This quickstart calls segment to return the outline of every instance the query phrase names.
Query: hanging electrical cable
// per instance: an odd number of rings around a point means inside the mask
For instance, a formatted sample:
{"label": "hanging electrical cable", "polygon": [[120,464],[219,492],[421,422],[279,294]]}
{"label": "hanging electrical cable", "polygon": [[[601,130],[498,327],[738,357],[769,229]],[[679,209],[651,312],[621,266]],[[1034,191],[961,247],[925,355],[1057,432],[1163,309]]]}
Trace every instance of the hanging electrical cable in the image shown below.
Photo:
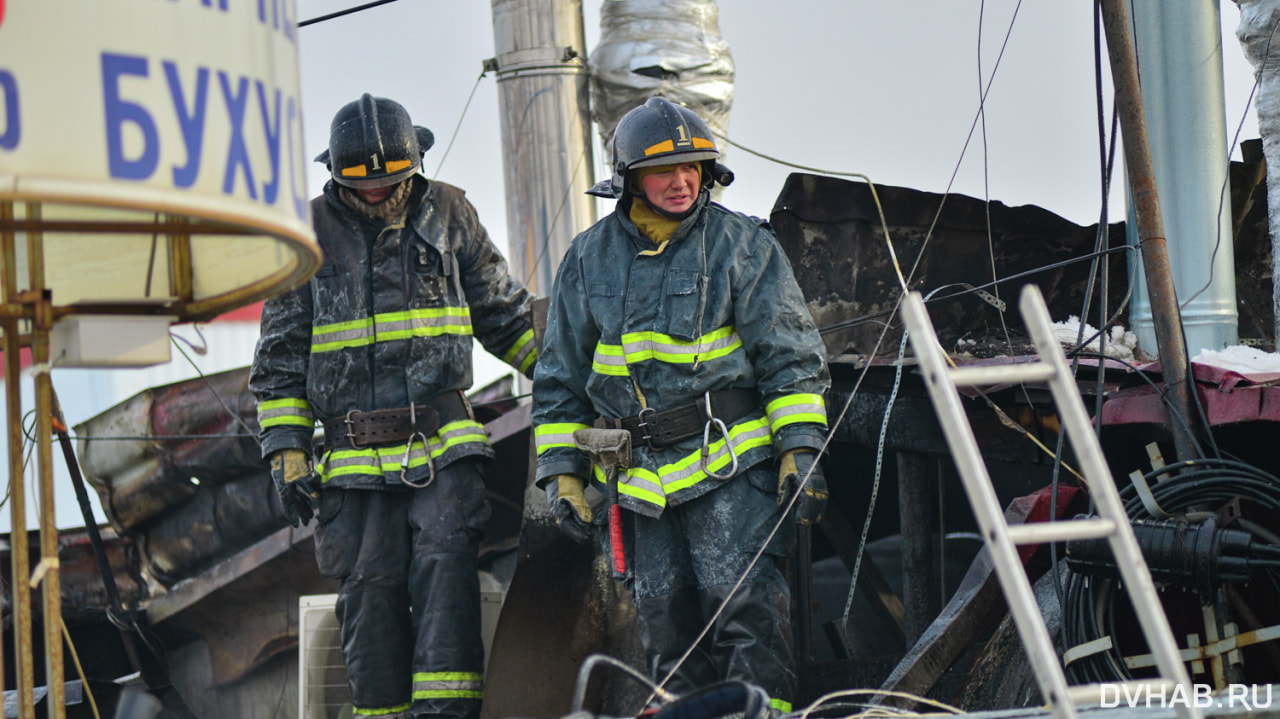
{"label": "hanging electrical cable", "polygon": [[397,1],[398,0],[375,0],[361,5],[298,22],[296,27],[300,28],[352,14]]}
{"label": "hanging electrical cable", "polygon": [[[1109,195],[1116,143],[1116,129],[1119,117],[1117,108],[1113,105],[1110,141],[1106,130],[1103,80],[1101,2],[1097,0],[1092,4],[1093,32],[1095,103],[1098,134],[1100,185],[1100,214],[1094,248],[1095,257],[1090,266],[1080,314],[1082,320],[1077,330],[1076,349],[1092,344],[1094,337],[1084,343],[1085,319],[1088,315],[1094,287],[1101,269],[1101,293],[1099,301],[1099,329],[1095,336],[1099,342],[1099,354],[1105,356],[1106,330],[1115,319],[1106,317],[1109,285],[1109,256],[1100,253],[1109,242]],[[1095,398],[1094,431],[1100,440],[1106,364],[1105,358],[1099,362],[1095,378]],[[1056,543],[1049,545],[1053,586],[1059,606],[1064,606],[1063,585]],[[1056,517],[1061,463],[1055,459],[1051,474],[1050,517]],[[1056,456],[1061,457],[1065,439],[1065,427],[1059,427]],[[1071,373],[1074,377],[1078,373],[1079,355],[1074,353],[1071,357]],[[1121,308],[1127,307],[1134,283],[1132,274]],[[1058,634],[1058,641],[1061,649],[1062,635]]]}
{"label": "hanging electrical cable", "polygon": [[452,148],[464,121],[468,110],[480,83],[487,75],[487,71],[482,70],[472,87],[461,113],[458,121],[433,175],[432,179],[438,178],[440,171]]}

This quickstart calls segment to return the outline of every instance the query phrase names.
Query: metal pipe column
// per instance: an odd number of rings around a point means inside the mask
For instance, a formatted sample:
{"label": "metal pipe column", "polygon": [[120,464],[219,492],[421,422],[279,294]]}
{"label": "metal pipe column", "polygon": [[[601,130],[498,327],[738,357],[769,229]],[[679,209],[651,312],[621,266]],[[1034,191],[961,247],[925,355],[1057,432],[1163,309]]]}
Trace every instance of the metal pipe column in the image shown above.
{"label": "metal pipe column", "polygon": [[1194,435],[1196,415],[1192,413],[1190,376],[1180,312],[1170,266],[1158,194],[1153,170],[1126,0],[1101,0],[1102,16],[1107,42],[1117,105],[1124,139],[1124,149],[1145,277],[1152,307],[1153,322],[1170,412],[1170,424],[1177,458],[1181,461],[1196,458]]}
{"label": "metal pipe column", "polygon": [[[1225,114],[1221,16],[1218,0],[1166,0],[1132,3],[1131,7],[1148,138],[1168,238],[1172,275],[1182,301],[1181,312],[1188,353],[1193,356],[1201,349],[1218,350],[1238,343],[1238,325],[1228,149]],[[1155,346],[1145,283],[1139,274],[1132,311],[1132,324],[1141,346]]]}
{"label": "metal pipe column", "polygon": [[596,221],[595,204],[585,193],[590,186],[593,171],[584,26],[581,0],[493,0],[492,5],[496,56],[484,65],[497,73],[502,132],[511,270],[538,296],[548,296],[559,263],[574,236]]}
{"label": "metal pipe column", "polygon": [[[4,322],[5,387],[8,430],[9,504],[11,523],[11,557],[13,637],[18,716],[34,717],[34,649],[33,644],[31,594],[27,587],[27,579],[30,575],[28,536],[26,529],[26,504],[22,444],[22,421],[20,374],[20,320],[7,318]],[[0,236],[5,304],[14,305],[17,295],[15,234],[6,230]],[[12,219],[14,206],[11,202],[0,203],[0,219]]]}
{"label": "metal pipe column", "polygon": [[[40,561],[32,580],[38,581],[41,588],[47,694],[46,698],[47,716],[51,719],[62,719],[66,714],[63,652],[58,531],[56,521],[52,463],[52,394],[50,356],[50,343],[53,317],[50,293],[45,287],[43,232],[32,230],[27,235],[31,304],[34,308],[31,334],[32,366],[35,394],[35,424],[40,518],[39,527]],[[39,223],[41,211],[39,203],[28,203],[28,216]]]}

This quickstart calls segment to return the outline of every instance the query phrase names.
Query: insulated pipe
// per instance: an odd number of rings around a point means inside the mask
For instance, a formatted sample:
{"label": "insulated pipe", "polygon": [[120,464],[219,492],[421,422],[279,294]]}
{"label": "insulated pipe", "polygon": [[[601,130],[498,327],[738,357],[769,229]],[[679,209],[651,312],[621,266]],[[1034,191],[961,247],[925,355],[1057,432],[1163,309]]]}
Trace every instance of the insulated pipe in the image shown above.
{"label": "insulated pipe", "polygon": [[1197,458],[1194,436],[1197,415],[1192,412],[1189,366],[1176,292],[1171,272],[1158,194],[1153,170],[1126,0],[1101,0],[1102,16],[1107,41],[1118,112],[1124,137],[1125,156],[1144,272],[1152,308],[1152,319],[1171,416],[1170,423],[1176,455],[1180,461]]}
{"label": "insulated pipe", "polygon": [[1236,34],[1246,56],[1254,66],[1259,84],[1256,97],[1257,118],[1267,166],[1267,202],[1269,227],[1272,246],[1273,309],[1275,320],[1273,337],[1280,338],[1280,226],[1280,43],[1277,29],[1280,24],[1280,0],[1239,0],[1240,21]]}
{"label": "insulated pipe", "polygon": [[[1201,349],[1219,350],[1238,343],[1238,328],[1229,165],[1225,112],[1219,0],[1170,0],[1131,2],[1134,35],[1149,142],[1171,256],[1171,272],[1182,303],[1180,308],[1188,353],[1195,355]],[[1138,277],[1131,321],[1140,344],[1148,348],[1156,346],[1143,278]]]}
{"label": "insulated pipe", "polygon": [[574,236],[595,222],[595,203],[587,196],[594,164],[591,145],[584,25],[581,0],[492,0],[496,57],[485,62],[485,69],[497,72],[507,204],[507,221],[511,271],[538,296],[548,296],[559,263]]}

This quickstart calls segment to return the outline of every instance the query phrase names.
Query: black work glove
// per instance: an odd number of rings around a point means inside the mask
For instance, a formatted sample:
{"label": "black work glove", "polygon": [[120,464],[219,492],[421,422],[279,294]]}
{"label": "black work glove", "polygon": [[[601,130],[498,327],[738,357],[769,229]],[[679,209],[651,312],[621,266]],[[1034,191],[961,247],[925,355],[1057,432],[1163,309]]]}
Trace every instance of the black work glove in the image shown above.
{"label": "black work glove", "polygon": [[584,494],[584,480],[576,475],[562,474],[555,477],[546,487],[550,513],[561,531],[574,541],[586,545],[592,544],[594,537],[593,514]]}
{"label": "black work glove", "polygon": [[307,455],[303,450],[286,448],[276,451],[270,456],[271,476],[281,502],[286,520],[294,527],[306,526],[314,515],[312,500],[318,497],[320,482],[309,466]]}
{"label": "black work glove", "polygon": [[800,495],[795,504],[795,514],[797,522],[802,526],[814,524],[821,520],[828,500],[828,490],[826,481],[819,463],[817,453],[806,449],[793,449],[784,453],[780,461],[777,501],[780,506],[786,503],[794,489],[804,482]]}

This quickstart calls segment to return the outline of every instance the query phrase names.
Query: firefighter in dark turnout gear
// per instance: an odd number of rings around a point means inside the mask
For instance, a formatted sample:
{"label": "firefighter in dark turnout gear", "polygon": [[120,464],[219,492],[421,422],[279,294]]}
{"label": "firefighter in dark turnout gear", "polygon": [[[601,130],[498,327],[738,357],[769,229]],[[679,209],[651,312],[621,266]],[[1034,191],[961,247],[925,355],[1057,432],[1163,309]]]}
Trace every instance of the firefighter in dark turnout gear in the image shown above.
{"label": "firefighter in dark turnout gear", "polygon": [[[630,465],[617,471],[617,501],[623,508],[624,581],[635,601],[649,673],[677,695],[723,680],[744,680],[765,688],[778,710],[788,711],[797,686],[791,648],[788,589],[777,565],[794,543],[794,522],[817,522],[826,503],[826,484],[816,459],[826,436],[825,392],[829,384],[825,351],[784,254],[769,224],[709,202],[711,183],[729,184],[733,175],[720,164],[713,135],[696,113],[655,97],[620,119],[613,140],[613,177],[592,188],[592,193],[619,198],[615,211],[575,238],[562,263],[551,294],[547,327],[533,387],[538,484],[546,489],[551,512],[564,532],[580,540],[596,536],[610,553],[610,532],[593,531],[607,513],[592,510],[583,492],[584,483],[606,481],[605,472],[589,463],[573,433],[591,426],[631,432]],[[725,609],[685,661],[679,661],[720,606]],[[796,512],[784,517],[783,509],[797,490]],[[764,545],[765,552],[747,574],[751,558]],[[733,586],[745,572],[745,583],[734,593]]]}
{"label": "firefighter in dark turnout gear", "polygon": [[[460,189],[424,178],[417,171],[433,137],[427,129],[413,126],[405,109],[395,101],[366,95],[338,110],[331,125],[330,148],[316,159],[329,167],[332,179],[312,202],[313,221],[325,261],[309,284],[266,301],[249,385],[257,397],[263,456],[268,457],[287,517],[296,527],[312,518],[312,499],[318,494],[317,562],[323,574],[341,581],[336,607],[355,715],[384,717],[478,717],[484,690],[477,549],[490,510],[483,492],[483,473],[494,452],[462,392],[472,384],[472,338],[527,376],[536,362],[531,316],[532,296],[515,280]],[[323,426],[323,447],[310,468],[316,420]]]}

